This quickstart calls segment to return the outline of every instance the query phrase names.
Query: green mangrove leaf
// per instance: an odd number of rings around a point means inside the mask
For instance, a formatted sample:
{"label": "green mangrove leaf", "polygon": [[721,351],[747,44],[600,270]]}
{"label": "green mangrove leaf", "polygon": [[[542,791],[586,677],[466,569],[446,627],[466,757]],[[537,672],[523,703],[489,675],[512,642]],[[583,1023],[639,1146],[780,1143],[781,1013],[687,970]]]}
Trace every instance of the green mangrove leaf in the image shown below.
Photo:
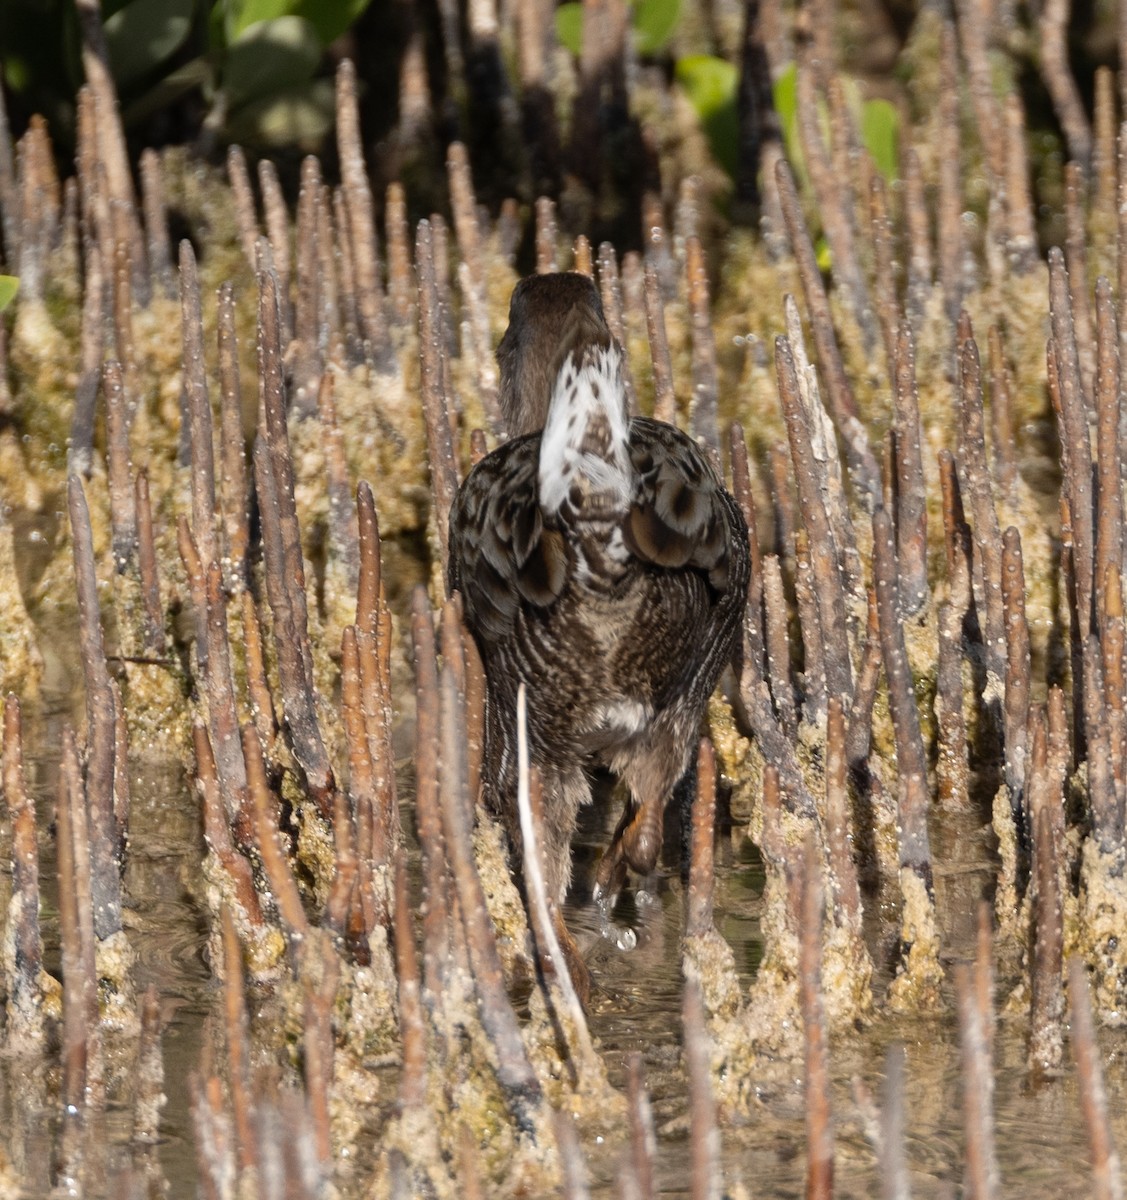
{"label": "green mangrove leaf", "polygon": [[311,79],[320,61],[321,45],[313,28],[306,20],[295,16],[285,16],[252,25],[231,45],[223,71],[223,87],[227,91],[231,112],[244,104],[269,98],[278,93],[298,90]]}
{"label": "green mangrove leaf", "polygon": [[227,2],[217,5],[214,11],[224,16],[227,44],[233,44],[248,29],[259,22],[274,20],[284,16],[294,15],[296,5],[295,0],[227,0]]}
{"label": "green mangrove leaf", "polygon": [[292,5],[292,14],[305,18],[314,27],[323,47],[329,46],[348,29],[368,7],[370,0],[297,0]]}
{"label": "green mangrove leaf", "polygon": [[772,84],[773,103],[779,120],[788,159],[794,162],[800,149],[797,124],[797,71],[795,63],[790,63]]}
{"label": "green mangrove leaf", "polygon": [[582,40],[582,4],[578,2],[567,2],[558,7],[555,14],[557,39],[573,55],[580,56]]}
{"label": "green mangrove leaf", "polygon": [[184,42],[190,31],[194,0],[130,0],[105,20],[104,28],[112,72],[117,83],[123,87],[144,76],[173,54]]}
{"label": "green mangrove leaf", "polygon": [[650,55],[658,53],[665,48],[673,33],[681,14],[681,0],[637,0],[633,7],[632,18],[636,47],[639,54]]}
{"label": "green mangrove leaf", "polygon": [[890,102],[880,98],[866,101],[862,106],[861,121],[861,137],[875,164],[889,183],[894,182],[898,177],[899,156],[898,152],[899,120],[899,110]]}
{"label": "green mangrove leaf", "polygon": [[295,146],[306,152],[316,152],[333,124],[335,112],[335,91],[332,79],[319,79],[252,102],[242,107],[227,123],[225,133],[230,140],[242,144],[268,147]]}
{"label": "green mangrove leaf", "polygon": [[737,92],[738,84],[738,68],[723,60],[709,55],[695,55],[678,59],[675,69],[675,76],[697,113],[714,157],[733,179],[737,168],[738,146]]}
{"label": "green mangrove leaf", "polygon": [[19,280],[16,276],[0,275],[0,311],[5,310],[10,304],[17,294],[19,286]]}

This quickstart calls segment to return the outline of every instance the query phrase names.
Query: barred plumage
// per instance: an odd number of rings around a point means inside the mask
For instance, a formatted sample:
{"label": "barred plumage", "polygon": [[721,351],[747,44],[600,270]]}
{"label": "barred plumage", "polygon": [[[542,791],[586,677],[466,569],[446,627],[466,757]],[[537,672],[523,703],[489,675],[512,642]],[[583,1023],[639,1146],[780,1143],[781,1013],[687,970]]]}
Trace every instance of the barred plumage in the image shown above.
{"label": "barred plumage", "polygon": [[695,443],[673,426],[640,417],[628,421],[619,368],[621,350],[608,331],[597,290],[585,275],[555,274],[526,278],[514,289],[508,329],[499,348],[503,409],[512,438],[477,464],[458,493],[451,516],[449,584],[463,594],[465,618],[479,646],[488,676],[483,801],[503,819],[516,849],[520,838],[515,798],[515,709],[518,683],[527,686],[530,753],[544,780],[546,874],[552,899],[562,902],[570,877],[570,843],[579,806],[591,800],[587,769],[605,765],[625,783],[631,797],[610,847],[598,867],[596,889],[605,905],[613,902],[630,868],[645,876],[657,865],[665,803],[689,764],[707,700],[737,645],[749,575],[747,531],[739,509]]}

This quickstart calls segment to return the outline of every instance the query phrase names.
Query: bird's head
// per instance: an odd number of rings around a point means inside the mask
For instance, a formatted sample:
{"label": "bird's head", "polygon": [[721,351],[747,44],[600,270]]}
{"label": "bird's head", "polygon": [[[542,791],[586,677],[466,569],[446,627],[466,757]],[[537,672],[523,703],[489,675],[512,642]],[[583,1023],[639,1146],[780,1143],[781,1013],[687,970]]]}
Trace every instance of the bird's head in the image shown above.
{"label": "bird's head", "polygon": [[565,272],[529,276],[519,281],[512,294],[508,327],[496,352],[500,371],[500,404],[509,437],[542,431],[546,421],[554,384],[569,355],[580,356],[585,349],[611,346],[613,339],[606,322],[599,292],[591,279],[582,273]]}

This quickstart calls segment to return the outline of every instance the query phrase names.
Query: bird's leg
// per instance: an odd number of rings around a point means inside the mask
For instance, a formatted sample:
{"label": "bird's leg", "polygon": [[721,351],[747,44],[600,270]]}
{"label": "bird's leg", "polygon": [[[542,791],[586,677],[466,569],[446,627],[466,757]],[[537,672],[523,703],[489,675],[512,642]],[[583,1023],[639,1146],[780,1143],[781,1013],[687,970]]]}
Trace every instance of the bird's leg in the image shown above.
{"label": "bird's leg", "polygon": [[628,868],[645,878],[655,870],[663,842],[663,821],[665,804],[676,782],[684,772],[684,756],[677,755],[673,747],[676,740],[668,736],[668,730],[657,734],[647,749],[632,748],[629,759],[621,763],[621,777],[629,791],[629,798],[610,845],[596,872],[595,897],[605,914],[609,913],[625,881]]}

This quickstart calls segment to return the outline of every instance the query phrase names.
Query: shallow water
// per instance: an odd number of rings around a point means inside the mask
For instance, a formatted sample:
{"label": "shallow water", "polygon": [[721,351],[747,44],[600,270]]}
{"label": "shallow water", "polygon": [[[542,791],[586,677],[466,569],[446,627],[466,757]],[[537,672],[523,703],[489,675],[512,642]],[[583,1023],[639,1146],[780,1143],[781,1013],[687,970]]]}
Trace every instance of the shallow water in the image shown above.
{"label": "shallow water", "polygon": [[[111,1089],[109,1109],[85,1168],[89,1194],[115,1194],[115,1179],[132,1164],[148,1195],[194,1197],[196,1173],[186,1080],[201,1067],[206,1025],[220,998],[205,955],[207,919],[191,895],[203,848],[194,798],[178,764],[134,767],[126,877],[127,925],[137,957],[137,992],[153,983],[160,992],[166,1093],[156,1171],[130,1148],[130,1080],[126,1070]],[[682,886],[675,869],[666,868],[649,884],[653,901],[640,907],[628,896],[615,916],[638,930],[638,947],[626,953],[599,935],[595,911],[584,899],[595,854],[608,837],[615,814],[609,810],[589,814],[576,844],[576,882],[566,918],[588,956],[594,983],[591,1026],[616,1086],[624,1086],[627,1055],[643,1055],[658,1132],[658,1175],[662,1196],[689,1195],[686,1097],[680,1063]],[[864,1198],[880,1192],[876,1164],[851,1082],[861,1077],[879,1102],[885,1049],[893,1039],[905,1044],[905,1141],[914,1197],[958,1195],[964,1165],[957,1024],[948,1017],[910,1021],[882,1016],[853,1040],[831,1039],[837,1195]],[[999,1020],[996,1035],[996,1142],[1004,1194],[1035,1200],[1091,1194],[1085,1135],[1070,1061],[1062,1078],[1031,1089],[1025,1067],[1025,1019]],[[800,1062],[786,1080],[764,1086],[756,1113],[722,1128],[724,1176],[729,1190],[742,1184],[749,1196],[796,1197],[804,1195],[804,1125]],[[0,1060],[0,1145],[29,1195],[46,1194],[59,1179],[58,1071],[54,1058],[36,1062]],[[977,901],[990,887],[989,839],[972,821],[934,820],[937,894],[950,957],[970,957]],[[717,849],[716,924],[733,947],[743,982],[750,983],[762,952],[759,925],[764,870],[744,829],[723,828]],[[51,752],[66,705],[59,700],[53,713],[26,722],[27,771],[40,819],[43,929],[50,969],[58,972],[52,818],[57,764]],[[1115,1099],[1127,1093],[1127,1042],[1119,1031],[1100,1031],[1113,1125],[1120,1142],[1127,1137],[1127,1113]],[[617,1174],[624,1150],[619,1129],[608,1128],[605,1141],[584,1140],[594,1195],[617,1196]],[[1007,988],[999,980],[995,1001],[1001,1008]]]}

